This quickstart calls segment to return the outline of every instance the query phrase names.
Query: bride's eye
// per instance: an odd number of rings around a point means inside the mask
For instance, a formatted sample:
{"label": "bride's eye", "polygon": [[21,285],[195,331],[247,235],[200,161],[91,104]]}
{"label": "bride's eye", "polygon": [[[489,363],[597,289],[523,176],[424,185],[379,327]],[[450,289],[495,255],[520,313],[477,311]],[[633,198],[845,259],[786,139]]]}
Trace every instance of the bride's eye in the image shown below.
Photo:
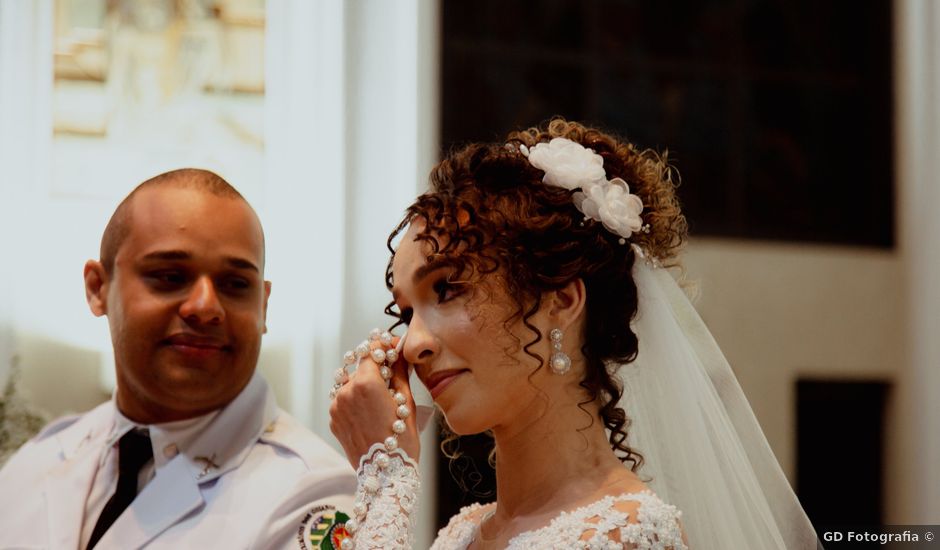
{"label": "bride's eye", "polygon": [[458,286],[448,282],[446,278],[443,278],[435,282],[432,287],[438,298],[438,303],[444,303],[458,296],[461,292]]}

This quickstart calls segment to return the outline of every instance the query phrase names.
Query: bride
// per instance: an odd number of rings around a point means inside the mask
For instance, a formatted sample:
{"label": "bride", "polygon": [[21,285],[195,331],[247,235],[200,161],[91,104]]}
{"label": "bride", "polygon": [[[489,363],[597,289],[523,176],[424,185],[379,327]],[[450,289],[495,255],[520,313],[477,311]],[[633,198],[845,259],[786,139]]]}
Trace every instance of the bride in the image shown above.
{"label": "bride", "polygon": [[538,548],[778,549],[817,548],[814,532],[779,468],[723,356],[668,272],[687,232],[667,163],[659,156],[577,123],[556,119],[544,127],[513,133],[502,143],[469,145],[445,159],[431,172],[430,191],[418,197],[388,241],[401,237],[386,274],[394,301],[387,310],[408,326],[403,338],[377,331],[345,356],[332,393],[331,428],[359,476],[356,503],[345,526],[342,548],[410,548],[418,487],[419,441],[408,378],[411,367],[430,393],[453,434],[492,433],[498,493],[495,504],[467,506],[440,531],[433,549]]}

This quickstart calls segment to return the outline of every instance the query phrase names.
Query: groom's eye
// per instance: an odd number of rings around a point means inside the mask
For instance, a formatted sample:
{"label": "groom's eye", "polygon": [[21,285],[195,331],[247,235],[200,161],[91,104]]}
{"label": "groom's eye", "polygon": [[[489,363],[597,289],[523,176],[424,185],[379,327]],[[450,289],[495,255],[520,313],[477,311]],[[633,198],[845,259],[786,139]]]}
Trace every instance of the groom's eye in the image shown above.
{"label": "groom's eye", "polygon": [[186,284],[188,277],[183,271],[174,269],[161,269],[146,273],[145,277],[151,286],[160,290],[168,290],[178,288]]}

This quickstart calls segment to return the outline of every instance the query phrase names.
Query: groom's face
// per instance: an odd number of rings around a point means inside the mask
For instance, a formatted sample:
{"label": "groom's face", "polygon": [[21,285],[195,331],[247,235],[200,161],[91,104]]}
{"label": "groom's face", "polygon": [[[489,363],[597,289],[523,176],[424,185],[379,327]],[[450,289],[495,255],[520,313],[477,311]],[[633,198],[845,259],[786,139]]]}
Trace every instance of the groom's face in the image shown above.
{"label": "groom's face", "polygon": [[114,347],[118,383],[117,402],[122,411],[135,421],[163,422],[196,416],[226,405],[245,387],[254,372],[265,327],[266,307],[271,285],[263,279],[263,239],[259,220],[242,199],[216,196],[202,190],[171,187],[144,189],[133,198],[128,235],[117,252],[114,267],[107,283],[106,309]]}

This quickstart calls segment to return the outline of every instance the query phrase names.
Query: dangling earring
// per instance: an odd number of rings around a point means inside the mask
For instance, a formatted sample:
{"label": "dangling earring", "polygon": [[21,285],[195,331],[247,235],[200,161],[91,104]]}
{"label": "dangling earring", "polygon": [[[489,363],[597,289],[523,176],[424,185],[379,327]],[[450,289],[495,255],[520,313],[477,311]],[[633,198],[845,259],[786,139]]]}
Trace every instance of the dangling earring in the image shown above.
{"label": "dangling earring", "polygon": [[550,359],[550,367],[553,373],[563,375],[569,371],[571,366],[571,359],[562,350],[562,346],[561,342],[563,337],[562,331],[558,328],[553,328],[550,333],[550,337],[553,349]]}

